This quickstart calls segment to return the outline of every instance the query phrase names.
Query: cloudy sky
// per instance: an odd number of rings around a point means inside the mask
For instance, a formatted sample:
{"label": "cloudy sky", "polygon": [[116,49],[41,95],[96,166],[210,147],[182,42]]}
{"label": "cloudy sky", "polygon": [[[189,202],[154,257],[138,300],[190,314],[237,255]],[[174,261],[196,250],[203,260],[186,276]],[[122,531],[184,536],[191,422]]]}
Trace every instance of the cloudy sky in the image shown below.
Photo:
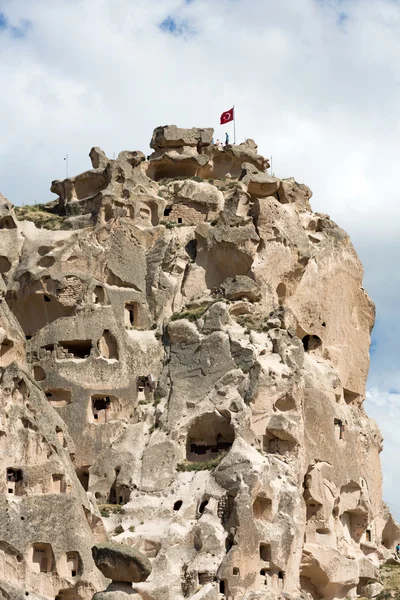
{"label": "cloudy sky", "polygon": [[174,123],[182,127],[215,126],[216,136],[222,138],[225,130],[218,125],[220,112],[236,106],[238,142],[250,136],[258,142],[261,153],[273,156],[274,171],[278,177],[292,176],[314,189],[313,209],[327,214],[349,232],[365,267],[365,286],[377,305],[377,320],[373,335],[372,360],[366,409],[378,421],[386,441],[382,456],[385,498],[400,521],[400,504],[395,487],[400,478],[400,394],[398,300],[400,281],[398,228],[400,213],[398,178],[400,118],[400,0],[0,0],[0,191],[16,204],[50,201],[50,180],[65,177],[65,154],[69,156],[70,175],[89,168],[88,152],[93,145],[100,145],[110,157],[124,149],[140,149],[148,153],[148,143],[154,126]]}

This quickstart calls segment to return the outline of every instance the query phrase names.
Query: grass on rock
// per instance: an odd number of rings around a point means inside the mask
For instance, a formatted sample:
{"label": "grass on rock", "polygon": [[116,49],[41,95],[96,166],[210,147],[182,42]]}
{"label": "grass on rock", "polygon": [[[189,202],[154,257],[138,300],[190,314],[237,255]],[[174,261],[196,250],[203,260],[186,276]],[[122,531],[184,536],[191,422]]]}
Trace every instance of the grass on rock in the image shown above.
{"label": "grass on rock", "polygon": [[208,461],[200,462],[192,462],[186,461],[177,465],[177,470],[180,472],[201,471],[204,470],[212,470],[217,467],[227,453],[222,453],[214,459]]}
{"label": "grass on rock", "polygon": [[66,218],[57,214],[58,200],[50,202],[24,206],[15,206],[14,208],[16,216],[19,221],[27,220],[32,222],[39,228],[54,230],[59,230],[65,228],[64,223]]}

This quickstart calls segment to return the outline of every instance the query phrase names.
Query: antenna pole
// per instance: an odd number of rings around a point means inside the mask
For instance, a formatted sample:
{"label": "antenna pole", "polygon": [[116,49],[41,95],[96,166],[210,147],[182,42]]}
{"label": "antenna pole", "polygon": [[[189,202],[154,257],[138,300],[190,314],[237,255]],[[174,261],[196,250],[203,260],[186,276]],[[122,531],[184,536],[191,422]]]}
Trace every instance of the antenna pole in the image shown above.
{"label": "antenna pole", "polygon": [[234,135],[234,145],[236,145],[236,128],[235,124],[236,118],[235,106],[233,104],[233,117]]}
{"label": "antenna pole", "polygon": [[66,162],[66,177],[68,180],[68,154],[66,154],[66,157],[65,155],[64,159]]}

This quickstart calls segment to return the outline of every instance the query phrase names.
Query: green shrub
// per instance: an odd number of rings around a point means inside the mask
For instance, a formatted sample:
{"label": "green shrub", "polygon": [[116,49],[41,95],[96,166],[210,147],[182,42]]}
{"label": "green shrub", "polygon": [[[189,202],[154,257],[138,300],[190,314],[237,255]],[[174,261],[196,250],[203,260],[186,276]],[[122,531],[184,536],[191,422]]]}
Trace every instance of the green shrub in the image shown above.
{"label": "green shrub", "polygon": [[134,527],[133,525],[129,527],[129,531],[133,533],[135,530],[135,525]]}
{"label": "green shrub", "polygon": [[119,525],[115,528],[114,533],[116,535],[120,534],[124,532],[124,527],[123,529],[122,525]]}
{"label": "green shrub", "polygon": [[208,470],[212,470],[217,467],[223,458],[227,454],[222,452],[219,456],[214,459],[208,461],[202,462],[190,462],[186,461],[177,465],[177,470],[180,472],[186,472]]}
{"label": "green shrub", "polygon": [[108,509],[101,509],[100,512],[101,516],[105,518],[108,518],[110,513]]}
{"label": "green shrub", "polygon": [[171,317],[170,321],[174,321],[182,319],[187,319],[192,322],[198,320],[204,313],[207,310],[208,306],[206,307],[201,307],[195,308],[191,310],[187,310],[179,313],[174,313]]}

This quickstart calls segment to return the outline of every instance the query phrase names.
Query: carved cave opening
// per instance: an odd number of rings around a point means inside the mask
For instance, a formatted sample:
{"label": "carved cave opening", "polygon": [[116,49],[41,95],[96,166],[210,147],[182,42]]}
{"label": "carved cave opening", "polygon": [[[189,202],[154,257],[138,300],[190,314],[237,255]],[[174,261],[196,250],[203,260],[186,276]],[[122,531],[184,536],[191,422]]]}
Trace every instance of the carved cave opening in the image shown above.
{"label": "carved cave opening", "polygon": [[217,457],[221,453],[229,450],[234,442],[235,436],[234,428],[230,422],[230,419],[215,412],[213,413],[206,413],[195,419],[189,429],[187,440],[187,460],[191,462],[205,462]]}

